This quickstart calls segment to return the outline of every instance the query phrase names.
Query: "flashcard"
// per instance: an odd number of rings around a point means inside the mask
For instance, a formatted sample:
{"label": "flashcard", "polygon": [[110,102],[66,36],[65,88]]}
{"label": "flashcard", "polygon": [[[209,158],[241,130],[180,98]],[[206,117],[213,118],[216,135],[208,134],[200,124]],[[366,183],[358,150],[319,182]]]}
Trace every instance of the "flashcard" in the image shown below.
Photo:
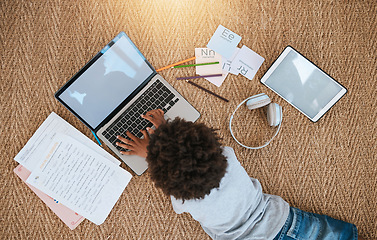
{"label": "flashcard", "polygon": [[219,62],[219,64],[208,65],[200,66],[196,66],[196,74],[201,75],[221,74],[222,72],[222,56],[213,50],[206,48],[195,48],[195,55],[196,59],[195,60],[196,64],[205,63],[215,62]]}
{"label": "flashcard", "polygon": [[219,54],[215,52],[215,51],[208,48],[195,48],[196,64],[200,63],[219,62],[219,64],[208,65],[200,66],[196,66],[196,74],[201,75],[223,74],[224,75],[220,77],[216,77],[204,78],[207,80],[212,83],[218,87],[221,86],[221,85],[227,76],[228,72],[223,70],[223,65],[222,63],[227,60]]}
{"label": "flashcard", "polygon": [[221,77],[217,77],[205,78],[209,81],[218,87],[222,86],[221,85],[224,81],[228,75],[229,72],[225,69],[228,69],[228,66],[225,64],[227,61],[228,60],[223,57],[222,58],[222,75]]}
{"label": "flashcard", "polygon": [[239,51],[238,53],[233,60],[231,64],[231,68],[238,69],[239,73],[251,80],[252,80],[258,70],[264,61],[264,58],[262,57],[246,46],[244,45]]}
{"label": "flashcard", "polygon": [[207,47],[213,50],[221,55],[227,59],[231,59],[232,56],[239,42],[241,41],[241,37],[235,33],[221,25],[219,25],[217,29],[207,45]]}
{"label": "flashcard", "polygon": [[231,58],[232,59],[227,59],[223,58],[223,71],[225,71],[232,74],[237,75],[239,74],[239,70],[238,72],[237,68],[231,67],[231,64],[233,60],[238,53],[240,49],[240,48],[237,47],[234,52]]}

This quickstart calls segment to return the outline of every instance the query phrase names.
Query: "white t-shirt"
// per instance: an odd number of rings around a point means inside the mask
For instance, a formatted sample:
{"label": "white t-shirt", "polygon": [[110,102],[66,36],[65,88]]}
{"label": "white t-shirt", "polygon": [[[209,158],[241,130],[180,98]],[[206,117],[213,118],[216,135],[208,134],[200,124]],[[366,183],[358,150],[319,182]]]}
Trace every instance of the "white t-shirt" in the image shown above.
{"label": "white t-shirt", "polygon": [[229,147],[223,147],[223,154],[227,157],[228,165],[226,173],[222,179],[219,188],[211,190],[210,194],[199,200],[187,200],[182,204],[182,200],[176,199],[171,195],[171,199],[174,211],[178,214],[185,212],[190,213],[193,218],[199,222],[207,234],[213,239],[273,239],[280,231],[288,217],[289,211],[289,204],[280,197],[263,193],[261,185],[257,179],[250,178],[237,159],[233,149]]}

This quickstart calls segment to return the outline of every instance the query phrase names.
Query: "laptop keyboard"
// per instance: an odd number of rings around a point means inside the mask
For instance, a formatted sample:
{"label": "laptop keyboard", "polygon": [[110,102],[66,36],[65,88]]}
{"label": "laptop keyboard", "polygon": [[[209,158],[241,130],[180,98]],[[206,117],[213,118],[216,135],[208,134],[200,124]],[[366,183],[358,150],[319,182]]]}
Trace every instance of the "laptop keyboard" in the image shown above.
{"label": "laptop keyboard", "polygon": [[166,113],[172,106],[176,104],[179,100],[167,87],[158,80],[156,80],[137,100],[102,133],[105,137],[107,139],[119,150],[127,151],[116,145],[116,143],[120,141],[115,137],[119,135],[127,139],[130,139],[126,134],[127,130],[128,131],[140,139],[143,135],[140,131],[141,129],[145,129],[154,125],[147,120],[146,120],[140,116],[151,110],[158,109],[162,109]]}

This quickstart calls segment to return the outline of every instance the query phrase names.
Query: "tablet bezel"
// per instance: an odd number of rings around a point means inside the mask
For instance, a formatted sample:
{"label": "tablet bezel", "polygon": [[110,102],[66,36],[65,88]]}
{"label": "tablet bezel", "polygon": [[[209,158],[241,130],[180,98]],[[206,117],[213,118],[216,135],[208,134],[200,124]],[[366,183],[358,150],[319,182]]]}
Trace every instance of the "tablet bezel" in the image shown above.
{"label": "tablet bezel", "polygon": [[[264,75],[261,79],[260,82],[267,87],[277,94],[281,97],[300,112],[310,119],[313,122],[317,122],[326,112],[330,110],[332,106],[334,106],[336,102],[337,102],[347,93],[347,89],[341,84],[337,81],[315,64],[304,56],[299,52],[289,45],[288,45],[277,58],[272,64]],[[314,66],[319,70],[332,81],[334,82],[342,88],[340,92],[336,95],[335,95],[333,99],[329,101],[323,109],[322,109],[312,118],[308,115],[302,110],[300,109],[291,102],[289,101],[278,92],[278,90],[272,89],[266,82],[274,71],[291,51],[295,52],[296,53],[302,57]]]}

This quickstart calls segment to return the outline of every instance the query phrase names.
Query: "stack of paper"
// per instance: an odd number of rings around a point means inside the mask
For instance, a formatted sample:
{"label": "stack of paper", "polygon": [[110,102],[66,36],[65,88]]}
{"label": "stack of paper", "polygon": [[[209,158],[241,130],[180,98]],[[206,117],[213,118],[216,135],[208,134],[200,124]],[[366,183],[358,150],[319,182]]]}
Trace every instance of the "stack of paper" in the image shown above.
{"label": "stack of paper", "polygon": [[[66,207],[60,203],[56,200],[50,197],[46,194],[31,185],[26,183],[31,189],[60,219],[72,230],[76,228],[85,218],[74,211]],[[20,164],[14,170],[15,173],[25,182],[30,175],[32,173]]]}
{"label": "stack of paper", "polygon": [[242,37],[221,25],[217,29],[207,45],[207,48],[195,48],[196,63],[214,62],[219,61],[219,65],[196,66],[196,74],[203,75],[222,73],[223,76],[217,77],[205,78],[209,81],[219,87],[223,82],[229,73],[236,75],[240,74],[252,80],[258,70],[264,61],[264,58],[259,55],[245,45],[240,48],[237,47]]}
{"label": "stack of paper", "polygon": [[64,120],[52,112],[14,159],[21,164],[14,171],[72,230],[85,218],[93,222],[98,225],[104,222],[115,204],[131,179],[132,175],[119,166],[120,162]]}

